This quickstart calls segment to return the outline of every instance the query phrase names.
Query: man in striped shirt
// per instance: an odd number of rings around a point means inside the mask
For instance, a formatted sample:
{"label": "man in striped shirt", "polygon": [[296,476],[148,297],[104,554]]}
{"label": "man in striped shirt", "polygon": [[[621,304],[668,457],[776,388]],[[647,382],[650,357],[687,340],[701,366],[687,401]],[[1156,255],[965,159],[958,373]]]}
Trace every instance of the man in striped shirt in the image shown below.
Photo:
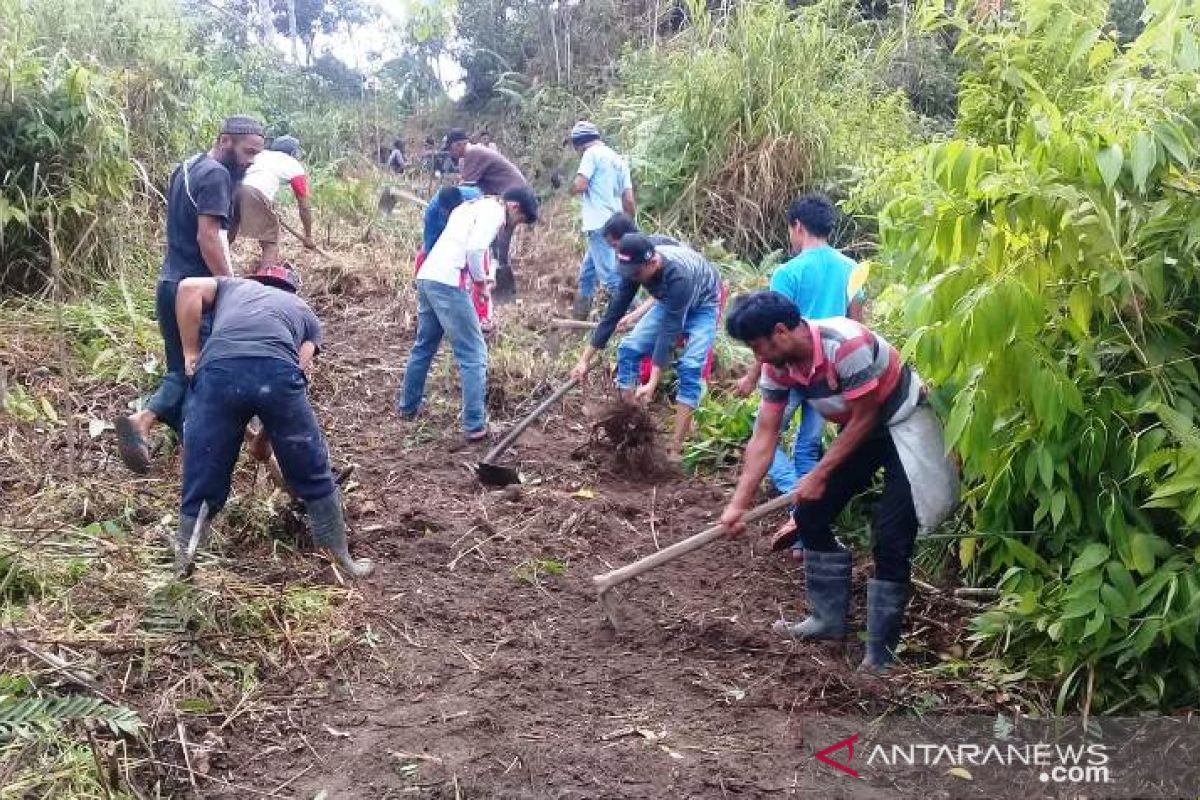
{"label": "man in striped shirt", "polygon": [[789,392],[796,390],[825,418],[841,426],[838,437],[813,469],[796,483],[794,519],[805,549],[806,588],[811,615],[800,623],[776,622],[775,632],[797,638],[844,638],[850,594],[852,554],[836,540],[831,526],[850,499],[869,488],[877,471],[884,469],[884,487],[872,523],[875,576],[868,584],[868,642],[861,670],[882,671],[893,661],[909,593],[911,558],[919,524],[911,488],[889,425],[908,416],[921,397],[912,382],[919,380],[892,345],[860,323],[841,317],[813,321],[803,319],[795,303],[778,292],[764,291],[750,294],[731,311],[727,323],[728,334],[750,346],[764,367],[760,385],[762,405],[757,426],[746,449],[739,483],[721,519],[735,536],[745,529],[743,519],[771,462]]}

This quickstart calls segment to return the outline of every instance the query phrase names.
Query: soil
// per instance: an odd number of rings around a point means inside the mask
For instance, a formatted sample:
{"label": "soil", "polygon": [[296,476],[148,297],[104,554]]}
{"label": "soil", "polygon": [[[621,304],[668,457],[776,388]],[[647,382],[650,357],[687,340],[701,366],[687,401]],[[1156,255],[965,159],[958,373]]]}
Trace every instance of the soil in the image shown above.
{"label": "soil", "polygon": [[[730,492],[729,480],[612,469],[612,451],[594,435],[584,403],[606,400],[603,375],[592,374],[587,392],[571,392],[501,458],[524,476],[522,485],[491,492],[477,484],[473,468],[488,446],[463,443],[457,386],[445,346],[427,387],[428,406],[416,420],[404,422],[391,409],[415,327],[411,292],[399,298],[368,278],[348,281],[341,266],[333,282],[312,281],[326,339],[311,389],[337,471],[354,466],[344,485],[353,553],[375,559],[376,574],[352,588],[335,620],[350,637],[323,652],[307,652],[287,668],[262,668],[259,703],[225,719],[191,722],[191,740],[219,741],[195,797],[394,798],[891,797],[817,763],[811,754],[828,742],[806,741],[804,720],[815,715],[876,715],[932,702],[936,706],[990,710],[994,705],[956,682],[938,683],[906,669],[885,681],[855,674],[862,644],[795,644],[772,635],[770,623],[802,613],[801,565],[786,555],[771,554],[765,537],[781,520],[767,520],[741,540],[721,540],[613,590],[621,627],[613,630],[595,598],[591,578],[712,525]],[[549,357],[572,341],[543,342],[535,320],[564,315],[571,299],[562,268],[573,256],[546,253],[535,239],[516,267],[525,301],[501,309],[502,336],[530,336],[530,364],[494,364],[490,397],[495,426],[514,424],[562,379]],[[964,611],[922,596],[912,604],[906,664],[928,664],[961,636]],[[111,453],[98,460],[89,480],[126,480]],[[112,416],[124,400],[112,393],[85,399],[95,415]],[[329,568],[278,576],[279,584],[337,580]],[[858,575],[853,622],[861,628],[866,577]],[[172,490],[166,480],[148,519],[172,507]],[[121,696],[124,702],[153,709],[158,698]],[[247,561],[264,556],[262,543],[237,555]],[[190,793],[175,773],[178,795]]]}
{"label": "soil", "polygon": [[[234,732],[222,761],[231,783],[303,798],[464,797],[646,798],[650,797],[885,796],[866,786],[853,787],[811,759],[800,722],[805,715],[877,713],[908,705],[909,683],[867,680],[854,673],[862,645],[800,645],[781,641],[768,630],[773,620],[801,613],[800,564],[766,550],[773,519],[742,541],[722,541],[614,590],[622,629],[612,630],[595,598],[590,578],[707,527],[720,512],[730,487],[719,482],[611,471],[612,453],[593,433],[582,393],[573,393],[522,437],[502,460],[520,468],[524,485],[488,492],[474,480],[472,469],[487,447],[462,445],[456,385],[445,370],[430,384],[425,415],[402,423],[390,408],[414,327],[370,297],[324,309],[327,342],[314,392],[335,460],[354,463],[356,488],[348,494],[354,552],[374,558],[379,571],[362,586],[362,629],[371,631],[372,645],[314,665],[302,681],[295,672],[275,689],[296,698],[286,711]],[[551,389],[544,381],[535,387],[497,386],[490,395],[511,413],[497,424],[513,423]],[[553,277],[518,269],[527,296],[550,296]],[[940,609],[949,626],[932,632],[949,642],[962,614]],[[507,307],[505,320],[546,317],[535,309]],[[230,787],[212,796],[246,796]]]}

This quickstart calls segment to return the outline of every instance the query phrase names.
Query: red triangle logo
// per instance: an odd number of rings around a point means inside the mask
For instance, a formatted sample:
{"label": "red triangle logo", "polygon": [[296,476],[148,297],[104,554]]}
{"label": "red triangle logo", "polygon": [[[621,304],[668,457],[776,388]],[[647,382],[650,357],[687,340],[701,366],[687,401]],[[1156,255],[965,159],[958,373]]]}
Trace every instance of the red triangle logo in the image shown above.
{"label": "red triangle logo", "polygon": [[[859,773],[848,764],[854,757],[854,746],[859,738],[859,734],[855,734],[815,753],[816,759],[826,764],[854,777],[859,777]],[[845,763],[831,758],[830,754],[845,748],[847,752]]]}

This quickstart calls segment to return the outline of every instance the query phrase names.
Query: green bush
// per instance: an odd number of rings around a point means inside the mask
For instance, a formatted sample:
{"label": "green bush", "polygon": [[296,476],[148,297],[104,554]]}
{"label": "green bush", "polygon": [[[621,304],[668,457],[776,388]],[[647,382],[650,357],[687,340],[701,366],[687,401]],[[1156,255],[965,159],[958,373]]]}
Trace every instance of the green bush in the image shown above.
{"label": "green bush", "polygon": [[750,0],[717,19],[699,2],[688,5],[692,24],[659,50],[629,52],[622,65],[623,88],[610,97],[604,112],[617,124],[634,167],[641,206],[663,225],[700,239],[722,236],[738,252],[762,253],[784,243],[786,205],[800,191],[815,189],[838,193],[842,182],[853,175],[845,170],[913,143],[914,116],[903,93],[884,86],[887,59],[873,25],[860,23],[854,14],[833,1],[793,9],[781,0]]}
{"label": "green bush", "polygon": [[962,541],[960,559],[999,582],[1005,600],[976,621],[976,636],[1035,676],[1060,683],[1059,704],[1114,709],[1193,707],[1200,698],[1197,633],[1200,610],[1200,326],[1200,59],[1200,5],[1159,0],[1150,4],[1145,30],[1124,52],[1103,28],[1107,6],[1086,0],[1020,0],[1006,18],[971,24],[962,16],[938,18],[962,31],[961,52],[971,54],[963,80],[960,137],[919,148],[879,181],[893,197],[880,217],[881,262],[913,287],[906,309],[907,350],[925,377],[953,394],[945,435],[962,457],[971,487],[966,499],[983,538]]}

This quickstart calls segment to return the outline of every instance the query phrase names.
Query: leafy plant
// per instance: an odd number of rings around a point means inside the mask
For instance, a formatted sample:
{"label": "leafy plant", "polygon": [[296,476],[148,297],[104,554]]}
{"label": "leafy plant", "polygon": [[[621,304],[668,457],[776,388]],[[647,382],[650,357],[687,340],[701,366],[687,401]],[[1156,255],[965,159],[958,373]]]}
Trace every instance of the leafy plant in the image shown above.
{"label": "leafy plant", "polygon": [[83,695],[60,696],[50,695],[20,697],[9,695],[0,696],[0,741],[16,737],[31,737],[42,731],[52,730],[72,721],[94,721],[106,724],[114,734],[136,735],[142,728],[143,724],[135,711],[126,707],[112,705],[102,699]]}
{"label": "leafy plant", "polygon": [[895,277],[914,286],[906,308],[907,352],[950,400],[945,438],[963,457],[977,529],[995,535],[961,542],[960,558],[998,580],[1006,600],[977,620],[977,636],[1038,677],[1060,682],[1059,705],[1167,708],[1195,703],[1200,689],[1196,634],[1200,607],[1200,380],[1196,362],[1200,305],[1200,180],[1199,6],[1162,0],[1149,4],[1145,29],[1123,52],[1104,28],[1107,4],[1085,0],[1020,0],[1011,16],[973,23],[963,15],[933,16],[961,33],[960,50],[971,55],[963,83],[959,137],[918,149],[880,180],[893,196],[880,217],[881,257]]}

